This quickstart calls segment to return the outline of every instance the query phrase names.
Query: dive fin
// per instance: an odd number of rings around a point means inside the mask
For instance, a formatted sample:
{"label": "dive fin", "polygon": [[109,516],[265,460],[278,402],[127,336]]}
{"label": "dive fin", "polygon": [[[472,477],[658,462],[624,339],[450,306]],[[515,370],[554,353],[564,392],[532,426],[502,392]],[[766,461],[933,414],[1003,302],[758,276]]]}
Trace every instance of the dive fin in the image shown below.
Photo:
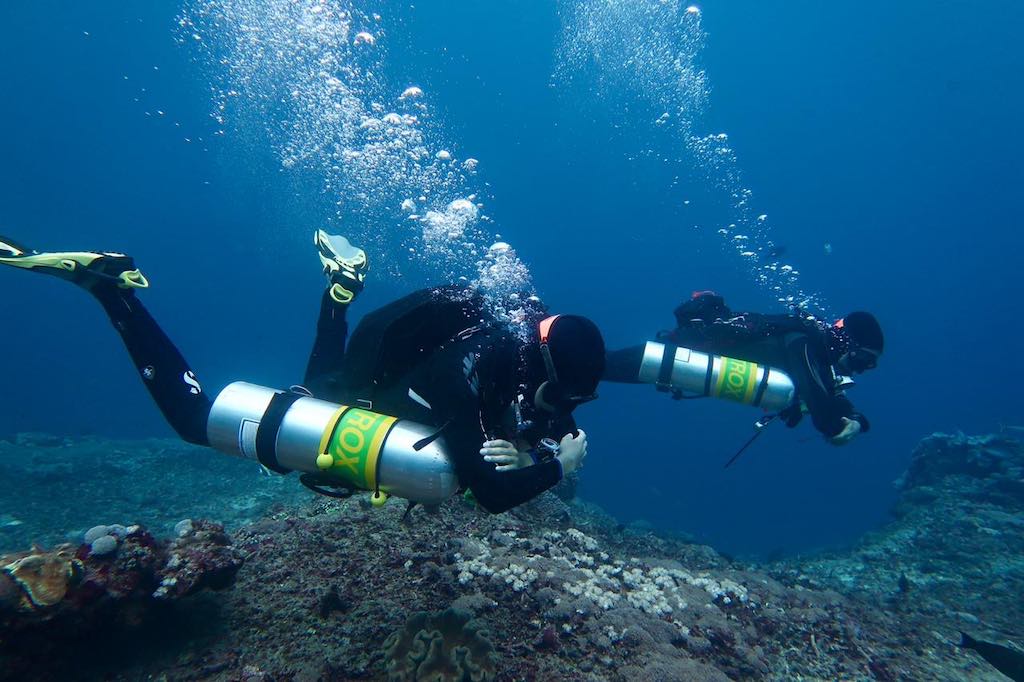
{"label": "dive fin", "polygon": [[29,249],[6,237],[0,236],[0,264],[30,270],[35,270],[71,281],[87,289],[91,289],[105,282],[112,283],[121,289],[147,288],[149,283],[146,277],[135,267],[133,258],[124,254],[108,252],[71,251],[67,252],[41,252]]}
{"label": "dive fin", "polygon": [[19,244],[10,238],[0,235],[0,257],[15,257],[24,255],[32,250]]}
{"label": "dive fin", "polygon": [[319,257],[323,266],[323,271],[330,281],[330,296],[335,302],[345,305],[351,303],[362,290],[369,262],[364,251],[352,245],[345,236],[331,235],[323,230],[317,230],[314,235],[314,243],[317,247]]}

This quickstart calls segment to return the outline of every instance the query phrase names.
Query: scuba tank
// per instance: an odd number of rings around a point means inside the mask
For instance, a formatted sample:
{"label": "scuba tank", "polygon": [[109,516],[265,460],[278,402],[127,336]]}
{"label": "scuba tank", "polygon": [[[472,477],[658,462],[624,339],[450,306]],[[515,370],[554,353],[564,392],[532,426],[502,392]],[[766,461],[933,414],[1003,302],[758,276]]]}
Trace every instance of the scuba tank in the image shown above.
{"label": "scuba tank", "polygon": [[445,453],[443,439],[438,437],[437,429],[360,408],[340,405],[292,392],[284,392],[244,382],[235,382],[224,388],[213,403],[207,425],[210,446],[223,453],[257,461],[277,473],[304,472],[302,482],[318,492],[325,492],[317,486],[374,491],[373,504],[382,504],[391,495],[427,505],[439,504],[456,492],[459,486],[452,463]]}
{"label": "scuba tank", "polygon": [[680,397],[685,393],[695,396],[721,398],[778,412],[790,406],[795,399],[795,387],[789,376],[780,370],[748,361],[696,351],[688,348],[650,341],[646,344],[638,375],[639,382],[655,384],[661,391],[671,391]]}

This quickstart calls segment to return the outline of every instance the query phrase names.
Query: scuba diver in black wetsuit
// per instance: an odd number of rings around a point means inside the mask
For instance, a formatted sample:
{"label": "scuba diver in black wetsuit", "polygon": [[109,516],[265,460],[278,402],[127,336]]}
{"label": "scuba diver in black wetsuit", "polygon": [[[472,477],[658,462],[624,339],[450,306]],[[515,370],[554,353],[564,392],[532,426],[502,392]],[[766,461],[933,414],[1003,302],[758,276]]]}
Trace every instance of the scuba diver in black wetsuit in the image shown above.
{"label": "scuba diver in black wetsuit", "polygon": [[[523,311],[532,337],[524,341],[514,328],[495,319],[482,295],[467,288],[454,286],[418,291],[366,315],[347,340],[346,306],[334,294],[339,286],[335,283],[323,296],[316,340],[306,373],[305,384],[314,394],[339,403],[360,403],[380,413],[395,415],[440,429],[460,480],[482,506],[494,513],[508,510],[550,488],[578,467],[586,451],[586,433],[577,429],[571,415],[576,406],[592,400],[604,367],[605,348],[599,330],[589,319],[571,315],[548,316],[537,301],[528,301]],[[343,250],[330,245],[338,240],[319,232],[318,242],[326,270],[339,259],[326,254]],[[341,286],[358,291],[346,277]]]}
{"label": "scuba diver in black wetsuit", "polygon": [[592,321],[573,315],[547,316],[538,302],[531,301],[522,311],[528,322],[518,330],[498,320],[479,293],[459,286],[418,291],[365,316],[349,338],[346,311],[362,289],[367,269],[366,255],[343,238],[317,231],[315,241],[328,280],[304,385],[286,393],[239,382],[229,385],[211,402],[187,362],[135,295],[149,284],[128,255],[96,252],[35,252],[0,236],[0,263],[58,276],[85,288],[101,303],[124,342],[144,382],[168,422],[184,440],[256,460],[275,472],[303,471],[302,482],[322,494],[340,488],[372,490],[375,504],[392,494],[425,504],[437,504],[461,487],[468,488],[481,506],[493,513],[503,512],[541,493],[580,467],[587,450],[586,433],[577,429],[571,413],[579,405],[592,399],[604,368],[605,352],[602,337]]}
{"label": "scuba diver in black wetsuit", "polygon": [[683,392],[729,398],[748,404],[773,407],[787,426],[797,426],[806,409],[817,429],[834,445],[843,445],[870,428],[868,421],[843,394],[852,381],[847,377],[875,368],[884,348],[884,337],[877,319],[868,312],[853,312],[830,326],[806,314],[776,315],[731,312],[720,295],[702,290],[676,308],[677,328],[657,335],[660,342],[609,352],[604,380],[625,383],[653,383],[681,398]]}

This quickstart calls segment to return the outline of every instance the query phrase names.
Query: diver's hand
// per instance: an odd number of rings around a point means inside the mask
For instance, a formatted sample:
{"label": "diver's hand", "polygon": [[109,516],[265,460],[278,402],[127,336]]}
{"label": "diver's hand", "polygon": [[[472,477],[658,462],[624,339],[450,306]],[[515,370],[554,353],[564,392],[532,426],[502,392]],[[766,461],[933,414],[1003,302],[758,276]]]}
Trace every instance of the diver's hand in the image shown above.
{"label": "diver's hand", "polygon": [[578,429],[578,435],[574,437],[572,433],[567,434],[561,439],[560,446],[560,452],[557,458],[561,463],[564,476],[568,476],[582,466],[583,460],[587,453],[587,435],[582,429]]}
{"label": "diver's hand", "polygon": [[857,435],[861,432],[862,428],[861,423],[856,420],[843,417],[842,420],[844,427],[841,432],[833,436],[828,439],[831,444],[839,446],[846,445]]}
{"label": "diver's hand", "polygon": [[484,442],[480,452],[485,461],[495,464],[495,469],[500,472],[516,470],[531,465],[533,461],[528,451],[520,453],[511,442],[504,440],[490,440]]}

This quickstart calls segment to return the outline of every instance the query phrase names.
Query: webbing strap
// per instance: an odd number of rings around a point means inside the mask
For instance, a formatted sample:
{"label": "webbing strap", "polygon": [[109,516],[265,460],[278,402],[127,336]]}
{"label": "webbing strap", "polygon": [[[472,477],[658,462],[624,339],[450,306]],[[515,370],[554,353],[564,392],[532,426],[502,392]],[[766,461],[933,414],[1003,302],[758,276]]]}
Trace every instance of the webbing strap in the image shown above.
{"label": "webbing strap", "polygon": [[282,467],[278,461],[276,447],[277,436],[284,418],[287,412],[293,404],[303,396],[297,393],[289,392],[282,392],[274,395],[262,417],[257,430],[256,441],[256,453],[258,461],[269,470],[282,474],[291,473],[288,469]]}
{"label": "webbing strap", "polygon": [[705,396],[711,396],[711,390],[714,366],[715,356],[709,354],[705,379],[704,392]]}
{"label": "webbing strap", "polygon": [[763,366],[763,375],[756,392],[752,405],[755,407],[759,407],[766,391],[771,370],[769,366]]}
{"label": "webbing strap", "polygon": [[674,367],[674,363],[677,347],[670,344],[664,344],[663,353],[656,383],[656,387],[658,391],[666,392],[670,390],[671,386],[671,378]]}

